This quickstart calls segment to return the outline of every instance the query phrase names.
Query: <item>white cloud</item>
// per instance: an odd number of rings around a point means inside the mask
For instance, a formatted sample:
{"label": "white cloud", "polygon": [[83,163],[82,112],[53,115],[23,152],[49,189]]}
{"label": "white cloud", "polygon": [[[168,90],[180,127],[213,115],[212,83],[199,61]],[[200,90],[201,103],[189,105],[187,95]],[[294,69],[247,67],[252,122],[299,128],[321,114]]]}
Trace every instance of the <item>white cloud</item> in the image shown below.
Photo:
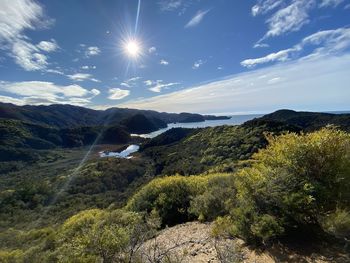
{"label": "white cloud", "polygon": [[153,46],[149,48],[148,51],[150,54],[155,53],[157,49],[155,49],[157,48]]}
{"label": "white cloud", "polygon": [[99,55],[101,52],[102,51],[98,48],[100,47],[94,46],[90,46],[88,47],[84,44],[80,44],[80,47],[84,49],[84,54],[86,58],[90,58],[90,57]]}
{"label": "white cloud", "polygon": [[129,90],[125,90],[118,88],[113,88],[109,89],[109,94],[110,94],[108,98],[112,100],[119,100],[124,98],[128,96],[129,96],[130,92]]}
{"label": "white cloud", "polygon": [[23,32],[25,29],[33,30],[47,26],[51,21],[45,18],[43,8],[37,3],[33,1],[29,0],[12,0],[10,1],[2,1],[0,11],[0,41],[12,42],[14,40],[24,37]]}
{"label": "white cloud", "polygon": [[158,3],[161,11],[165,12],[166,11],[177,11],[178,13],[178,15],[183,15],[190,6],[195,3],[199,1],[197,0],[159,0]]}
{"label": "white cloud", "polygon": [[60,48],[59,47],[54,39],[50,40],[52,41],[44,41],[38,42],[40,43],[36,46],[40,49],[46,52],[51,52],[55,51]]}
{"label": "white cloud", "polygon": [[60,75],[64,75],[64,73],[59,69],[47,69],[46,72],[48,73],[52,73]]}
{"label": "white cloud", "polygon": [[291,48],[272,53],[260,58],[248,59],[242,61],[241,65],[245,67],[253,67],[257,65],[271,62],[282,61],[287,61],[293,57],[291,56],[298,57],[299,53],[303,50],[305,46],[309,46],[314,47],[309,54],[305,55],[307,57],[311,57],[322,56],[331,54],[335,54],[344,50],[350,47],[350,28],[339,28],[337,29],[320,31],[309,36],[304,38],[300,43]]}
{"label": "white cloud", "polygon": [[303,26],[309,23],[309,15],[308,13],[311,8],[314,7],[314,0],[294,0],[291,4],[281,9],[280,9],[267,20],[267,23],[269,27],[268,31],[265,35],[259,42],[268,38],[277,36],[282,35],[286,33],[300,30]]}
{"label": "white cloud", "polygon": [[263,57],[252,59],[247,59],[242,61],[241,64],[242,66],[250,68],[255,66],[259,64],[263,64],[265,63],[279,61],[287,61],[289,58],[289,54],[294,51],[293,47],[292,49],[288,49],[279,51],[275,53],[268,54],[268,55]]}
{"label": "white cloud", "polygon": [[92,89],[90,92],[95,96],[99,95],[100,93],[101,92],[97,89]]}
{"label": "white cloud", "polygon": [[201,60],[203,59],[198,59],[200,60],[195,61],[192,67],[192,69],[197,69],[202,66],[202,65],[206,63],[206,61]]}
{"label": "white cloud", "polygon": [[319,5],[320,8],[329,7],[336,7],[343,2],[345,1],[343,0],[321,0],[321,3]]}
{"label": "white cloud", "polygon": [[120,85],[125,87],[130,88],[134,87],[138,85],[140,79],[141,81],[142,77],[136,76],[137,77],[133,77],[126,80],[120,83]]}
{"label": "white cloud", "polygon": [[[48,41],[43,41],[36,45],[32,44],[27,36],[23,35],[25,30],[34,30],[47,27],[54,21],[45,17],[43,8],[37,2],[30,0],[13,0],[9,1],[2,1],[0,5],[0,39],[1,49],[9,51],[9,56],[13,57],[16,63],[24,69],[28,71],[45,70],[48,64],[47,59],[49,58],[40,51],[50,52],[55,50],[58,48],[57,43]],[[48,45],[49,43],[53,44],[49,47]]]}
{"label": "white cloud", "polygon": [[24,100],[20,99],[17,99],[12,97],[6,96],[1,96],[0,94],[0,102],[5,103],[10,103],[18,105],[23,105],[25,104]]}
{"label": "white cloud", "polygon": [[47,56],[39,52],[38,48],[34,45],[29,42],[26,41],[21,39],[16,39],[12,44],[11,52],[11,56],[15,59],[16,64],[20,65],[21,67],[27,71],[30,71],[43,70],[47,67],[48,63],[47,60]]}
{"label": "white cloud", "polygon": [[163,59],[161,59],[159,63],[162,65],[169,65],[169,62]]}
{"label": "white cloud", "polygon": [[257,48],[265,48],[269,47],[269,45],[265,43],[257,43],[252,47]]}
{"label": "white cloud", "polygon": [[94,66],[83,65],[82,67],[81,65],[81,69],[85,70],[96,69],[96,66],[92,65]]}
{"label": "white cloud", "polygon": [[282,0],[259,0],[256,5],[253,6],[251,10],[252,15],[255,16],[262,14],[266,14],[267,12],[271,11],[279,6],[283,4],[284,1]]}
{"label": "white cloud", "polygon": [[166,89],[172,86],[178,85],[181,84],[176,82],[172,83],[164,83],[163,80],[154,80],[156,81],[149,80],[144,81],[144,82],[146,86],[152,86],[148,89],[153,92],[159,93],[164,89]]}
{"label": "white cloud", "polygon": [[74,81],[81,81],[90,80],[96,82],[101,82],[101,81],[94,78],[93,77],[91,74],[83,73],[75,73],[77,74],[67,75],[67,77]]}
{"label": "white cloud", "polygon": [[137,76],[135,77],[133,77],[127,80],[128,83],[135,82],[141,79],[141,77]]}
{"label": "white cloud", "polygon": [[181,7],[183,3],[183,1],[181,0],[161,0],[160,2],[159,0],[160,9],[163,11],[172,11],[177,9]]}
{"label": "white cloud", "polygon": [[8,82],[2,81],[1,80],[0,85],[1,92],[3,92],[17,96],[17,98],[6,96],[0,96],[0,101],[8,101],[12,99],[12,103],[19,104],[43,104],[64,103],[68,103],[78,105],[84,105],[88,104],[93,97],[97,96],[100,92],[96,89],[88,90],[78,85],[69,85],[65,86],[61,85],[57,85],[51,82],[39,81]]}
{"label": "white cloud", "polygon": [[268,80],[267,83],[269,84],[273,84],[277,83],[281,81],[281,78],[279,77],[275,77],[273,78]]}
{"label": "white cloud", "polygon": [[144,83],[146,86],[150,86],[153,85],[154,82],[151,80],[148,80],[144,81]]}
{"label": "white cloud", "polygon": [[130,88],[131,87],[130,84],[126,83],[127,82],[123,82],[121,83],[120,84],[120,85],[125,87]]}
{"label": "white cloud", "polygon": [[185,28],[195,27],[196,26],[202,21],[204,17],[210,10],[201,11],[201,10],[197,12],[197,14],[193,17],[191,19],[185,26]]}
{"label": "white cloud", "polygon": [[[316,59],[300,60],[235,75],[229,76],[227,78],[202,85],[185,89],[168,94],[157,96],[151,98],[127,102],[117,106],[142,109],[150,109],[159,111],[178,112],[220,113],[221,112],[246,112],[253,111],[262,112],[271,111],[283,108],[289,108],[303,110],[335,110],[348,109],[349,104],[350,92],[348,85],[350,78],[349,70],[350,66],[350,55],[321,57]],[[281,81],[269,85],[268,81],[279,77]]]}

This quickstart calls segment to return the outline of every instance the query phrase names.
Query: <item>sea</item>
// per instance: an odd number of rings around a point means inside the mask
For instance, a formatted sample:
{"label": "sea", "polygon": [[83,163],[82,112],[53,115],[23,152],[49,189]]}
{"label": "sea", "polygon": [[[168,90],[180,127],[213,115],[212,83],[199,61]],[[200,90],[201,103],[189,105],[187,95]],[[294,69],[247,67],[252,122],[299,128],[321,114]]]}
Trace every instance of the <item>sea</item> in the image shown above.
{"label": "sea", "polygon": [[170,129],[175,128],[199,128],[212,127],[226,125],[238,125],[242,124],[247,121],[256,118],[262,117],[264,114],[250,114],[248,115],[237,115],[227,116],[231,118],[229,119],[215,120],[207,120],[203,122],[180,123],[170,123],[167,127],[150,133],[144,134],[132,134],[132,136],[138,136],[146,138],[153,138],[161,134]]}

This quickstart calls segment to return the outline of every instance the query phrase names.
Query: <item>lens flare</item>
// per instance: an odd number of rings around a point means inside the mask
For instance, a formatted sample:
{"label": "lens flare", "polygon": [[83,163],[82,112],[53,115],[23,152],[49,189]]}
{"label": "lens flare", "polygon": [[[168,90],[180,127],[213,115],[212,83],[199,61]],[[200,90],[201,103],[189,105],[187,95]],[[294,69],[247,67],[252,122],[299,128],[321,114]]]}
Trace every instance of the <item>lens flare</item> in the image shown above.
{"label": "lens flare", "polygon": [[135,40],[128,40],[124,45],[124,50],[126,54],[127,55],[132,58],[136,58],[140,56],[141,54],[141,47],[139,43]]}

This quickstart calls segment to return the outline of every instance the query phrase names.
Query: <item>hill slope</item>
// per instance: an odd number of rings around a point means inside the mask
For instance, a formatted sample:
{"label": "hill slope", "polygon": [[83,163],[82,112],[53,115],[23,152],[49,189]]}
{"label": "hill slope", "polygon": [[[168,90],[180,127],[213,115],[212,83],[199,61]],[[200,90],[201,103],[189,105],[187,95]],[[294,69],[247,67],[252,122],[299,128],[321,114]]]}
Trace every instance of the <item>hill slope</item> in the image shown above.
{"label": "hill slope", "polygon": [[263,122],[270,121],[280,122],[291,125],[295,126],[306,131],[313,131],[321,128],[327,125],[331,124],[339,127],[345,130],[350,131],[350,114],[333,114],[329,113],[309,112],[298,112],[291,110],[278,110],[278,111],[265,115],[262,117],[246,122],[245,125],[255,125]]}
{"label": "hill slope", "polygon": [[5,103],[0,103],[0,118],[20,120],[37,124],[50,126],[58,128],[68,128],[82,126],[107,125],[114,124],[114,125],[125,119],[140,113],[151,120],[155,118],[167,123],[178,122],[199,122],[208,119],[219,119],[226,118],[228,117],[203,116],[199,114],[185,113],[179,113],[181,114],[159,112],[147,110],[142,110],[118,108],[111,108],[104,111],[69,105],[63,105],[61,104],[45,106],[33,106],[29,105],[21,106]]}

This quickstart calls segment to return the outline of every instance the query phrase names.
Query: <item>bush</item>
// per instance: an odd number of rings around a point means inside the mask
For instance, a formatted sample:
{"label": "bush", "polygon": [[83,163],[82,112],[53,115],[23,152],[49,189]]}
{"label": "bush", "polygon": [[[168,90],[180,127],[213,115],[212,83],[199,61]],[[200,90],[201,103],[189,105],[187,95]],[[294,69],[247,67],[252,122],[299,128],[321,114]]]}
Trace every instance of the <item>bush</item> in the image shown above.
{"label": "bush", "polygon": [[172,225],[185,222],[194,219],[194,216],[189,213],[189,210],[191,198],[204,190],[204,185],[207,178],[199,176],[197,177],[191,177],[174,176],[170,177],[166,177],[153,180],[132,197],[128,203],[127,209],[138,212],[145,212],[149,213],[152,211],[156,211],[162,220],[162,225]]}
{"label": "bush", "polygon": [[162,225],[173,225],[189,221],[198,218],[201,220],[211,220],[226,213],[228,204],[231,196],[234,197],[233,178],[230,174],[211,174],[204,176],[191,176],[187,177],[179,176],[164,177],[153,180],[133,196],[128,202],[127,209],[138,212],[145,212],[149,213],[153,211],[157,212],[162,220]]}
{"label": "bush", "polygon": [[237,182],[238,197],[237,207],[231,211],[238,233],[247,239],[256,238],[261,241],[266,241],[272,238],[280,236],[287,231],[293,231],[297,228],[306,226],[317,231],[323,227],[321,221],[325,216],[338,207],[349,208],[350,200],[349,196],[350,182],[350,134],[331,128],[325,128],[319,131],[307,134],[298,135],[293,133],[289,133],[278,137],[269,137],[269,146],[254,155],[254,161],[252,167],[243,169],[238,173]]}
{"label": "bush", "polygon": [[126,212],[122,210],[106,211],[95,209],[81,212],[67,220],[60,231],[60,236],[59,247],[57,251],[59,262],[101,262],[133,262],[133,258],[137,256],[137,251],[141,243],[153,236],[158,225],[155,220],[146,220],[139,214],[131,212]]}
{"label": "bush", "polygon": [[228,174],[218,175],[214,175],[208,176],[208,182],[203,193],[193,197],[190,203],[190,207],[189,212],[197,216],[200,221],[211,221],[215,219],[219,216],[227,215],[232,204],[232,201],[235,197],[236,193],[234,183],[234,176]]}
{"label": "bush", "polygon": [[327,232],[332,234],[337,237],[346,239],[350,239],[350,212],[347,210],[338,208],[333,212],[329,214],[323,219],[322,224],[323,227]]}

